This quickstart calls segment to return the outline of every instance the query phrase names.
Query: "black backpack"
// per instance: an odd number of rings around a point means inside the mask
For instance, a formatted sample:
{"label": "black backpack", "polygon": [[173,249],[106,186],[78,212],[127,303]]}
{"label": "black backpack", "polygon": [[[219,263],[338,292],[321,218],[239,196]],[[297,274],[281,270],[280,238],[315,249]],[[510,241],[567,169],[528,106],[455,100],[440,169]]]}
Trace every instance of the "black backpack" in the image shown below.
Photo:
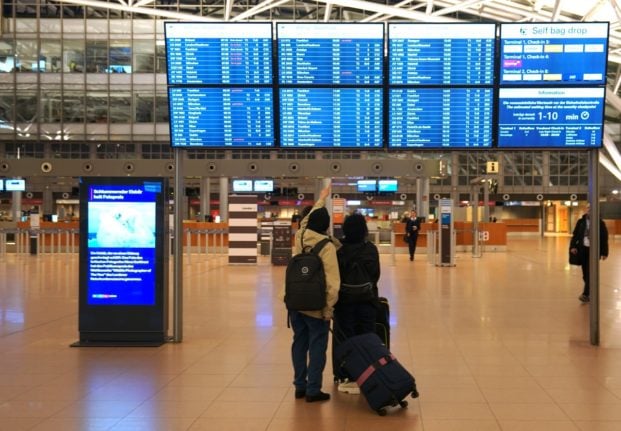
{"label": "black backpack", "polygon": [[359,252],[366,246],[366,242],[360,246],[352,248],[345,246],[338,250],[337,255],[339,261],[339,265],[341,281],[339,292],[339,304],[347,304],[364,302],[368,302],[374,300],[376,296],[376,290],[374,282],[372,281],[359,257]]}
{"label": "black backpack", "polygon": [[313,248],[309,246],[302,248],[302,252],[292,257],[287,266],[285,281],[285,296],[284,300],[288,310],[301,311],[309,311],[322,310],[326,305],[326,278],[322,260],[319,256],[319,253],[326,244],[331,241],[328,237],[317,243]]}

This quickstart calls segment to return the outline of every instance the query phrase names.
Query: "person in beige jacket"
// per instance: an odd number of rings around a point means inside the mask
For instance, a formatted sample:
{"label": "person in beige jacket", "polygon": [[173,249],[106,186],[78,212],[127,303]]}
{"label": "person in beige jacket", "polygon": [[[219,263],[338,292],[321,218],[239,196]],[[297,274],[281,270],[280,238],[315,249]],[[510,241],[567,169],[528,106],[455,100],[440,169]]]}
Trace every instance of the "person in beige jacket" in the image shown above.
{"label": "person in beige jacket", "polygon": [[[321,392],[323,373],[326,363],[326,353],[328,344],[330,321],[333,315],[333,309],[338,297],[340,278],[336,251],[340,243],[334,238],[331,243],[326,244],[322,249],[319,254],[323,264],[326,278],[326,305],[322,310],[308,311],[297,311],[289,310],[289,317],[293,331],[293,340],[291,349],[294,372],[295,399],[305,398],[307,402],[325,401],[330,399],[330,394]],[[301,226],[295,237],[294,254],[301,253],[304,247],[313,247],[324,238],[328,238],[328,231],[330,224],[330,216],[324,205],[330,190],[327,186],[321,191],[320,198],[311,211],[301,222]]]}

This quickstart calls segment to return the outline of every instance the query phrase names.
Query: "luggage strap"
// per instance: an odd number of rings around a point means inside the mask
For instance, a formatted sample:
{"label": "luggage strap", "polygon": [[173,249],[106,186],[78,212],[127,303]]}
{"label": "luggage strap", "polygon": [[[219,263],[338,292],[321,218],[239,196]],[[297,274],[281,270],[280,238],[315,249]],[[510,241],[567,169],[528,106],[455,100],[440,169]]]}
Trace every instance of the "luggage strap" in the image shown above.
{"label": "luggage strap", "polygon": [[357,384],[360,388],[366,381],[377,369],[382,367],[388,363],[396,360],[396,357],[392,354],[382,357],[372,364],[360,375],[356,381]]}

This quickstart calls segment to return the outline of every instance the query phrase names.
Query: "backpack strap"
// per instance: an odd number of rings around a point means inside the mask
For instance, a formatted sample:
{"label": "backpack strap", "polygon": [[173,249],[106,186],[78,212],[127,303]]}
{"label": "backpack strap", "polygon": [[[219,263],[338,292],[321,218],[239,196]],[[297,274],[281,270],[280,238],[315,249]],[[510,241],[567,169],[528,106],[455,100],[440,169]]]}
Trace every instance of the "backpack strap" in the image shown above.
{"label": "backpack strap", "polygon": [[319,253],[328,242],[332,242],[330,238],[325,238],[320,241],[312,248],[311,252],[318,255]]}

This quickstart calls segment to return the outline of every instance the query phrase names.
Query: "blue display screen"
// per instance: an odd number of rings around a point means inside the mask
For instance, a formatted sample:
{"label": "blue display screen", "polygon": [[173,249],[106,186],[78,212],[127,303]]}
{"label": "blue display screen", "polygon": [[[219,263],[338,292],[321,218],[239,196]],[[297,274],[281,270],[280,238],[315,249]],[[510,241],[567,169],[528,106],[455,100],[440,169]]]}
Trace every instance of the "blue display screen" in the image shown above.
{"label": "blue display screen", "polygon": [[397,192],[398,188],[398,181],[396,180],[379,180],[378,183],[378,190],[380,193],[385,192]]}
{"label": "blue display screen", "polygon": [[495,24],[436,24],[390,23],[388,27],[388,43],[389,84],[455,85],[492,85],[494,78]]}
{"label": "blue display screen", "polygon": [[382,119],[383,101],[381,88],[280,88],[280,143],[281,147],[336,148],[381,148],[383,144],[383,124]]}
{"label": "blue display screen", "polygon": [[165,26],[168,81],[168,85],[183,84],[230,84],[234,85],[251,84],[272,84],[272,23],[182,23],[166,22]]}
{"label": "blue display screen", "polygon": [[170,123],[172,144],[176,147],[189,147],[193,146],[210,147],[270,147],[274,145],[274,124],[272,88],[229,88],[169,87]]}
{"label": "blue display screen", "polygon": [[361,193],[374,192],[378,191],[377,190],[377,181],[375,180],[358,180],[357,183],[357,191]]}
{"label": "blue display screen", "polygon": [[88,196],[87,287],[87,305],[154,305],[156,300],[156,205],[158,197],[163,192],[160,182],[145,182],[141,185],[89,185],[87,192]]}
{"label": "blue display screen", "polygon": [[389,148],[436,148],[449,147],[453,148],[490,147],[492,142],[493,88],[391,88],[389,96]]}
{"label": "blue display screen", "polygon": [[382,23],[363,24],[297,23],[277,23],[279,84],[315,84],[324,85],[335,84],[344,85],[348,84],[379,85],[383,84],[383,44],[384,32]]}
{"label": "blue display screen", "polygon": [[501,24],[500,85],[535,85],[550,84],[563,85],[580,84],[601,85],[606,83],[606,75],[608,44],[608,23],[522,23],[518,24]]}
{"label": "blue display screen", "polygon": [[499,89],[499,111],[498,148],[521,148],[525,147],[552,148],[596,148],[601,146],[602,140],[603,118],[605,99],[605,88],[523,88]]}

